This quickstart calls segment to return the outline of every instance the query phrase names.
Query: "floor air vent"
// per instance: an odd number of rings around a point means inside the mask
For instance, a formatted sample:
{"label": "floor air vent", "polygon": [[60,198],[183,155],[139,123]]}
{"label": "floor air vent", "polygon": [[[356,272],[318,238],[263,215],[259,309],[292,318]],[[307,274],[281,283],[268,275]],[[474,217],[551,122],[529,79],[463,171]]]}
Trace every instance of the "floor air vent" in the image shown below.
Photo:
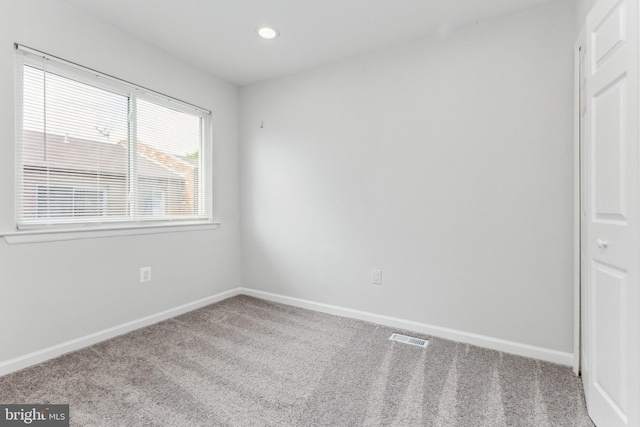
{"label": "floor air vent", "polygon": [[399,334],[393,333],[389,339],[395,341],[407,344],[421,347],[426,348],[428,344],[427,340],[411,337]]}

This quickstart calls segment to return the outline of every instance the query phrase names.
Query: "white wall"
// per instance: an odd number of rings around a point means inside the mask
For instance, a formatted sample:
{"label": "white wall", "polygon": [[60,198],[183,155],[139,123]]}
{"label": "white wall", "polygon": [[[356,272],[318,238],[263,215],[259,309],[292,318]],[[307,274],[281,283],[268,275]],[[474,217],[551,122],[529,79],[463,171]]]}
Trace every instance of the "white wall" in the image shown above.
{"label": "white wall", "polygon": [[[0,362],[203,298],[240,286],[239,254],[238,153],[239,96],[237,87],[198,70],[112,27],[106,25],[56,0],[3,0],[0,12],[0,232],[13,229],[14,167],[14,41],[133,82],[209,109],[213,112],[214,137],[214,215],[223,225],[215,230],[19,245],[9,245],[0,237]],[[152,266],[154,280],[147,286],[138,284],[141,266]]]}
{"label": "white wall", "polygon": [[578,32],[585,24],[587,15],[592,8],[595,4],[597,0],[576,0],[576,10],[577,28]]}
{"label": "white wall", "polygon": [[[243,285],[254,289],[396,317],[565,352],[572,352],[572,46],[576,35],[574,2],[562,1],[455,31],[446,38],[424,40],[313,70],[241,88],[241,210]],[[383,286],[369,284],[369,270],[383,269]]]}

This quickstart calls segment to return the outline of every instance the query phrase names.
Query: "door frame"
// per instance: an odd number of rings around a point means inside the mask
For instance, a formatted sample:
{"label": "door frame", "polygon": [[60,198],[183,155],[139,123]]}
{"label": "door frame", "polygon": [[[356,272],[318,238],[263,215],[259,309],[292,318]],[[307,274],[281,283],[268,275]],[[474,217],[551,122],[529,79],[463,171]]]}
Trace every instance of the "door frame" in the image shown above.
{"label": "door frame", "polygon": [[573,356],[572,367],[575,374],[579,375],[581,367],[581,324],[582,320],[581,313],[581,214],[581,173],[580,150],[580,50],[586,48],[586,24],[581,30],[574,45],[574,81],[573,140],[573,199],[574,203],[573,216],[573,310]]}

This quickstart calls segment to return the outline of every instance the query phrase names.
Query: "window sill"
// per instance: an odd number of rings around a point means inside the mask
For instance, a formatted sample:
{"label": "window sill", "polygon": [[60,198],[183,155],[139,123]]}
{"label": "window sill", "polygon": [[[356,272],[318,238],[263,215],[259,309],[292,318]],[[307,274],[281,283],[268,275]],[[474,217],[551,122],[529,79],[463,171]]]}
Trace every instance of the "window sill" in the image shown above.
{"label": "window sill", "polygon": [[174,224],[150,225],[139,226],[104,227],[97,229],[76,229],[30,230],[9,232],[0,234],[5,239],[8,244],[21,244],[88,239],[112,237],[153,234],[192,231],[210,230],[218,228],[221,223],[213,222],[208,223]]}

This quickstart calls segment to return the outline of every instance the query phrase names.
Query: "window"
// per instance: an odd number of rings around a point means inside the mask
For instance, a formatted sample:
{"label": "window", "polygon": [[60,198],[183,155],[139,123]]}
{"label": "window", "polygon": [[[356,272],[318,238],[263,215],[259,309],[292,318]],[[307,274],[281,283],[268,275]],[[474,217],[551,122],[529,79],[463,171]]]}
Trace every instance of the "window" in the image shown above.
{"label": "window", "polygon": [[210,112],[21,46],[17,46],[17,186],[16,212],[18,229],[27,229],[76,225],[149,224],[211,222],[210,195],[210,163],[206,160],[210,149]]}

